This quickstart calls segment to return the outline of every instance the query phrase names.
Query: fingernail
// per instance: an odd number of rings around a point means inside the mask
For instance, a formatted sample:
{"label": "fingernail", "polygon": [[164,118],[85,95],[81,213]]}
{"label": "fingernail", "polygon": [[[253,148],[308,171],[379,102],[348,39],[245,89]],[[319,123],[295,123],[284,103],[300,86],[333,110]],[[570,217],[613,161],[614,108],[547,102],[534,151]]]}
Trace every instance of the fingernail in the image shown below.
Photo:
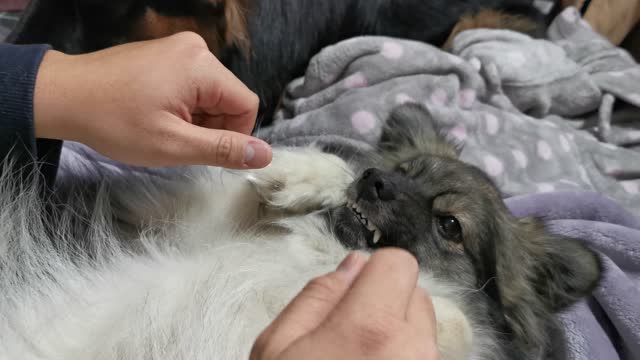
{"label": "fingernail", "polygon": [[351,253],[338,265],[337,270],[339,271],[348,272],[355,267],[356,264],[358,259],[358,254],[354,252],[352,253]]}
{"label": "fingernail", "polygon": [[365,262],[364,259],[364,255],[356,251],[351,253],[341,262],[337,268],[337,273],[343,274],[345,281],[349,284],[353,283],[360,273],[364,267]]}
{"label": "fingernail", "polygon": [[348,281],[350,282],[354,280],[363,268],[364,260],[363,262],[364,256],[358,252],[351,252],[338,266],[336,271],[346,275]]}
{"label": "fingernail", "polygon": [[267,166],[271,161],[271,149],[269,145],[261,141],[253,140],[248,143],[245,147],[244,156],[244,163],[247,168],[261,168]]}

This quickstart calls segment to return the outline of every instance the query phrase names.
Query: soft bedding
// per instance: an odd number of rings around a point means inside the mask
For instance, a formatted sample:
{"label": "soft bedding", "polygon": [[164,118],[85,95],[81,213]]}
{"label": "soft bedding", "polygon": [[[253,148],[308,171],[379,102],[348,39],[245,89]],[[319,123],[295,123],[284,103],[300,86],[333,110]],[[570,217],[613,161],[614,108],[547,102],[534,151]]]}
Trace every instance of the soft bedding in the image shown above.
{"label": "soft bedding", "polygon": [[631,108],[626,109],[627,119],[616,120],[621,116],[614,103],[640,106],[640,68],[627,53],[613,46],[590,29],[574,8],[568,8],[553,24],[549,32],[551,41],[531,39],[525,35],[499,30],[472,30],[461,33],[454,41],[453,55],[422,43],[388,38],[368,37],[352,39],[327,48],[313,59],[305,76],[293,82],[288,88],[274,126],[261,130],[260,135],[273,143],[302,144],[317,141],[363,149],[375,146],[384,121],[394,106],[404,102],[419,102],[429,108],[436,122],[464,145],[462,159],[483,168],[507,195],[515,195],[557,191],[595,191],[614,199],[636,214],[640,214],[640,112]]}
{"label": "soft bedding", "polygon": [[[384,120],[394,106],[406,102],[420,102],[429,108],[437,122],[464,146],[462,158],[486,170],[503,190],[510,210],[517,216],[540,216],[547,220],[551,231],[583,239],[601,253],[605,270],[603,282],[592,297],[563,313],[561,319],[568,336],[567,359],[615,360],[640,358],[640,135],[640,67],[625,53],[594,33],[580,18],[576,10],[570,7],[553,24],[549,33],[550,41],[533,40],[522,35],[496,30],[474,30],[463,33],[454,41],[453,55],[427,45],[398,39],[366,37],[349,40],[326,49],[312,61],[306,75],[289,86],[276,122],[272,127],[260,129],[259,135],[277,145],[302,145],[319,142],[349,157],[375,146]],[[63,153],[57,188],[63,191],[72,187],[89,185],[110,176],[119,177],[123,166],[100,156],[76,143],[66,143]],[[169,176],[180,174],[180,169],[137,169]],[[96,159],[104,164],[99,175],[87,162]]]}

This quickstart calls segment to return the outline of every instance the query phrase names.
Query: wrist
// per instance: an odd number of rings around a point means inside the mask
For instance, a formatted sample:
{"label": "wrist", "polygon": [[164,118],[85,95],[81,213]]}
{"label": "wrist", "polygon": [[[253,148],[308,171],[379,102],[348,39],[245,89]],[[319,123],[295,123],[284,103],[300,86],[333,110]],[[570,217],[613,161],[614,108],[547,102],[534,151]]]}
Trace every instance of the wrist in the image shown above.
{"label": "wrist", "polygon": [[77,130],[74,126],[74,118],[77,112],[77,107],[73,104],[81,104],[82,100],[77,96],[82,90],[74,71],[77,65],[74,57],[54,50],[49,50],[43,58],[37,74],[33,98],[33,109],[35,136],[39,138],[66,140],[75,140]]}

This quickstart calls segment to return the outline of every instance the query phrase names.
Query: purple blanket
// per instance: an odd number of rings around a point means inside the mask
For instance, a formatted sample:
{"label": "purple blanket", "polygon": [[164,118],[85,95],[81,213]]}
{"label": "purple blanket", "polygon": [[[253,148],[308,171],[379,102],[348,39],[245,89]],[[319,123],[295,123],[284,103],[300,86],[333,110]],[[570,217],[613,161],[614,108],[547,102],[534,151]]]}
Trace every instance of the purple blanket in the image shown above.
{"label": "purple blanket", "polygon": [[507,198],[507,205],[516,216],[537,216],[545,219],[550,230],[557,233],[581,239],[601,253],[604,266],[604,277],[601,285],[594,293],[592,298],[578,304],[560,317],[567,333],[569,358],[579,360],[595,360],[640,359],[640,220],[609,199],[598,194],[585,192],[556,192]]}

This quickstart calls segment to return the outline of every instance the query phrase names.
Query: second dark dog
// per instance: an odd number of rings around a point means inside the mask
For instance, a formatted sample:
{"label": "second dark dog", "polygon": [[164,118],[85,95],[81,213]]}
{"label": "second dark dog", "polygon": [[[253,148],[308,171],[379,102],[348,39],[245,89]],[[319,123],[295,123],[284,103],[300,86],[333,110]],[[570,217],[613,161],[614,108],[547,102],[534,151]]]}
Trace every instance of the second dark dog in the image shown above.
{"label": "second dark dog", "polygon": [[260,112],[264,125],[268,124],[286,84],[303,73],[311,57],[324,47],[348,38],[361,35],[383,35],[417,40],[443,47],[456,33],[466,29],[484,27],[510,29],[538,36],[544,34],[546,19],[533,5],[533,0],[250,0],[191,0],[181,1],[159,0],[33,0],[15,31],[7,40],[14,43],[49,43],[55,48],[68,53],[84,53],[127,42],[161,37],[182,31],[194,31],[203,36],[212,52],[261,98]]}

